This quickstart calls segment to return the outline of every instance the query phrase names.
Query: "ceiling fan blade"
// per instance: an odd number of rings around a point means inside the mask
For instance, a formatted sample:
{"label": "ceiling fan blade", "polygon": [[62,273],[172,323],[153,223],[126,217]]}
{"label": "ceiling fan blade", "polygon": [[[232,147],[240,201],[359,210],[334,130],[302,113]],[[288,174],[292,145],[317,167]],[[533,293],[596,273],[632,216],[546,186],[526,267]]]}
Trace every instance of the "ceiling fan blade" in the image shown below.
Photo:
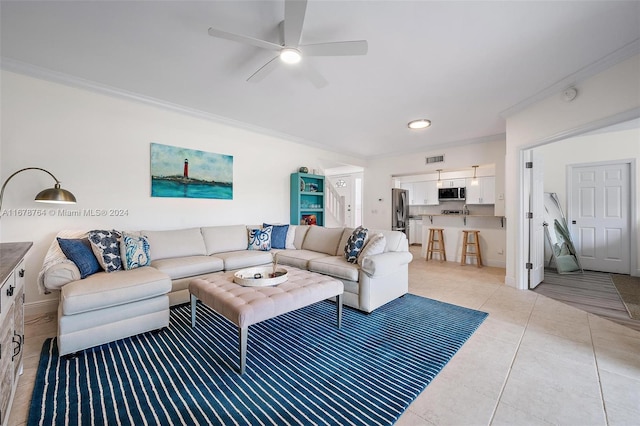
{"label": "ceiling fan blade", "polygon": [[277,44],[247,36],[237,34],[228,32],[213,28],[208,28],[208,34],[213,37],[216,37],[234,41],[246,44],[273,51],[279,51],[283,47]]}
{"label": "ceiling fan blade", "polygon": [[305,75],[311,82],[316,88],[322,88],[328,85],[328,81],[312,66],[307,63],[303,64],[299,64],[303,66],[303,70],[302,70]]}
{"label": "ceiling fan blade", "polygon": [[279,63],[279,56],[276,56],[251,75],[246,81],[256,83],[261,81],[277,67]]}
{"label": "ceiling fan blade", "polygon": [[334,42],[303,45],[299,47],[304,56],[338,56],[361,55],[366,55],[368,50],[368,44],[366,40],[360,40],[356,41],[350,41]]}
{"label": "ceiling fan blade", "polygon": [[286,46],[295,47],[299,46],[307,5],[307,0],[285,0],[285,7],[284,32],[284,42]]}

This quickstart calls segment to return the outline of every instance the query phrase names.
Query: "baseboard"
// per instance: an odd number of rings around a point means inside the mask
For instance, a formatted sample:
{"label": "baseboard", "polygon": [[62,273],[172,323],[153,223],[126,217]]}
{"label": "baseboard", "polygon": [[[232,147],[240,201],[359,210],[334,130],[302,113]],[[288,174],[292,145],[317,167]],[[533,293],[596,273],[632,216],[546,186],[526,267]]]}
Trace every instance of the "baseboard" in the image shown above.
{"label": "baseboard", "polygon": [[25,317],[32,316],[41,315],[57,311],[58,305],[58,300],[44,300],[24,304],[24,313]]}

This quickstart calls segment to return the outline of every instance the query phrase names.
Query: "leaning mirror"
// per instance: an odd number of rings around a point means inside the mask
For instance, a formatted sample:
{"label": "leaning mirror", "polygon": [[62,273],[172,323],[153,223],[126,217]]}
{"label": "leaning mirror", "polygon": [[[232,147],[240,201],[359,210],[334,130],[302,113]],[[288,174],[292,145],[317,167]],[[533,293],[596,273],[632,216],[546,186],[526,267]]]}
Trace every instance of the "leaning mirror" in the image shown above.
{"label": "leaning mirror", "polygon": [[582,268],[579,261],[569,230],[567,221],[564,215],[558,198],[556,193],[544,193],[544,205],[545,209],[544,222],[545,233],[547,244],[545,247],[545,258],[548,258],[548,268],[554,265],[559,274],[568,273],[582,272]]}

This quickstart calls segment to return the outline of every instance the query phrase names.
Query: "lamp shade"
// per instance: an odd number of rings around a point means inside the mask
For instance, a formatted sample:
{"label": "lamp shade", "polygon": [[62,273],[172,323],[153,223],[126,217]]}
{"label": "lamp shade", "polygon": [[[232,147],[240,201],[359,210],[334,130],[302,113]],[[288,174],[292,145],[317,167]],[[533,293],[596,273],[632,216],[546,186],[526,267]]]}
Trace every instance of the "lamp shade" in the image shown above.
{"label": "lamp shade", "polygon": [[76,200],[75,196],[70,192],[61,188],[60,184],[56,184],[54,188],[45,189],[37,194],[35,198],[36,202],[54,203],[61,204],[75,204]]}

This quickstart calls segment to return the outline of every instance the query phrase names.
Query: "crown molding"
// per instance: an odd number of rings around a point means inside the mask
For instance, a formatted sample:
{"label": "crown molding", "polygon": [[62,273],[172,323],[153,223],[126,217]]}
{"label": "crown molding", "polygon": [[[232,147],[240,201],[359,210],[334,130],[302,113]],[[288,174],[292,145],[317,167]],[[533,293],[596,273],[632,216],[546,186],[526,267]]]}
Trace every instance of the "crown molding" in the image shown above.
{"label": "crown molding", "polygon": [[350,156],[361,160],[365,159],[362,155],[346,151],[335,151],[328,149],[320,143],[276,131],[203,111],[133,92],[46,68],[40,67],[11,58],[0,56],[0,69],[68,86],[143,104],[201,119],[249,131],[271,137],[281,139],[306,146]]}
{"label": "crown molding", "polygon": [[500,116],[505,119],[517,113],[542,100],[559,93],[567,88],[598,74],[615,65],[640,53],[640,38],[637,38],[619,49],[605,56],[569,75],[534,95],[521,101],[500,113]]}

